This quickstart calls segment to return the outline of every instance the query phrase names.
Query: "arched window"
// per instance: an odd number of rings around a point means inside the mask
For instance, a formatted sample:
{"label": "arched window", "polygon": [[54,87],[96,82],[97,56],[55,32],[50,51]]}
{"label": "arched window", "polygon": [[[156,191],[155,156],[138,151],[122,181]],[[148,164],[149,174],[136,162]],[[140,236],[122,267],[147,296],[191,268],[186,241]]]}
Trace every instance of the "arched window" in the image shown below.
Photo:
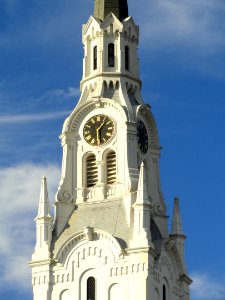
{"label": "arched window", "polygon": [[114,53],[115,49],[113,48],[115,48],[113,43],[110,43],[108,46],[108,67],[114,67],[115,63],[115,57]]}
{"label": "arched window", "polygon": [[87,300],[95,300],[96,289],[95,284],[95,278],[93,277],[89,277],[87,280]]}
{"label": "arched window", "polygon": [[106,170],[107,184],[112,184],[116,182],[116,153],[113,151],[111,151],[106,157]]}
{"label": "arched window", "polygon": [[166,297],[166,287],[167,286],[163,285],[163,300],[167,300]]}
{"label": "arched window", "polygon": [[96,158],[94,154],[92,154],[88,156],[86,162],[86,181],[87,187],[91,187],[95,185],[97,183],[98,179],[98,173],[96,161]]}
{"label": "arched window", "polygon": [[127,46],[125,46],[125,69],[128,70],[129,70],[130,66],[129,67],[130,62],[129,59],[130,61],[129,55],[130,57],[129,51],[129,47]]}
{"label": "arched window", "polygon": [[93,69],[96,70],[97,68],[97,47],[96,45],[93,49]]}

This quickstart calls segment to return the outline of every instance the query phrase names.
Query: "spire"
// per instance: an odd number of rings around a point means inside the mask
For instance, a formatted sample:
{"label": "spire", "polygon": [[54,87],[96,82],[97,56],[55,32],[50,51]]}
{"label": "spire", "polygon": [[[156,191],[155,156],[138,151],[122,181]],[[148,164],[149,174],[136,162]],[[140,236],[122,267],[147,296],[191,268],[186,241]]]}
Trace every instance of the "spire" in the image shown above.
{"label": "spire", "polygon": [[103,21],[107,16],[111,12],[121,21],[128,17],[128,7],[127,0],[95,0],[94,7],[94,16],[99,19]]}
{"label": "spire", "polygon": [[140,169],[138,185],[137,197],[136,204],[143,204],[148,205],[150,204],[148,198],[148,194],[146,178],[146,167],[143,161],[140,168]]}
{"label": "spire", "polygon": [[151,211],[151,207],[150,203],[148,199],[148,194],[146,176],[146,168],[144,163],[142,162],[140,169],[138,186],[137,195],[136,201],[133,206],[134,210],[134,216],[133,237],[131,243],[131,247],[137,247],[141,246],[141,247],[145,246],[150,247],[148,246],[154,247],[152,243],[150,228],[150,221],[151,217],[150,215]]}
{"label": "spire", "polygon": [[178,197],[175,197],[174,202],[173,218],[172,223],[172,230],[171,234],[174,235],[184,235],[182,225],[180,210],[179,205],[179,201]]}
{"label": "spire", "polygon": [[44,175],[42,178],[41,187],[39,203],[38,215],[37,215],[36,219],[47,217],[51,217],[50,214],[50,208],[48,196],[47,183],[46,177]]}
{"label": "spire", "polygon": [[50,248],[52,237],[52,218],[50,214],[50,208],[48,196],[47,185],[46,177],[44,176],[43,175],[41,185],[41,189],[39,203],[38,215],[35,219],[36,225],[36,243],[35,250],[32,256],[32,260],[34,261],[38,261],[51,258],[50,257]]}

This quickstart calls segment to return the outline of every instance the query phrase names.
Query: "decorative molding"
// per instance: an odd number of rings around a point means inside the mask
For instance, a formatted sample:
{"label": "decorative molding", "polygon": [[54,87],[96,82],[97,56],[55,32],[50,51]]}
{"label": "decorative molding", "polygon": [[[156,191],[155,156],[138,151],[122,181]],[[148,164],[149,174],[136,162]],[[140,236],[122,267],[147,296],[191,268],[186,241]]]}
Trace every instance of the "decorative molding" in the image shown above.
{"label": "decorative molding", "polygon": [[[86,230],[85,232],[81,232],[69,239],[61,248],[56,255],[55,258],[60,264],[64,264],[69,255],[73,249],[75,249],[78,244],[84,241],[87,241],[87,235]],[[100,230],[94,229],[89,227],[89,231],[90,229],[92,233],[91,241],[103,240],[107,242],[110,246],[117,250],[118,258],[121,251],[121,248],[116,239],[112,236],[111,235]],[[80,252],[78,252],[77,257],[77,263],[79,267],[80,261]],[[93,250],[94,255],[96,255],[97,248]],[[97,250],[102,251],[102,248]],[[91,252],[90,251],[89,249],[87,253]],[[84,252],[82,255],[85,256]],[[91,249],[89,245],[88,247]],[[89,233],[90,235],[90,230]]]}
{"label": "decorative molding", "polygon": [[152,207],[151,212],[153,216],[164,216],[165,214],[165,209],[162,204],[157,203],[157,204],[152,205]]}
{"label": "decorative molding", "polygon": [[147,128],[149,135],[149,141],[150,145],[154,145],[159,146],[159,143],[158,134],[154,118],[152,114],[149,110],[149,108],[147,105],[143,105],[143,104],[139,106],[137,110],[137,117],[140,117],[147,122]]}
{"label": "decorative molding", "polygon": [[118,114],[119,114],[124,121],[127,121],[127,117],[125,112],[123,108],[117,103],[114,101],[113,100],[100,97],[100,98],[96,99],[99,101],[97,101],[94,99],[95,102],[91,101],[87,101],[80,107],[79,111],[76,111],[73,116],[71,115],[70,119],[67,125],[68,126],[68,130],[74,132],[77,130],[77,125],[79,121],[84,119],[84,116],[88,115],[88,113],[99,107],[104,108],[111,108]]}
{"label": "decorative molding", "polygon": [[131,264],[121,265],[123,266],[114,267],[110,268],[109,272],[109,276],[112,277],[114,277],[128,275],[144,272],[148,271],[148,269],[146,263],[129,263]]}
{"label": "decorative molding", "polygon": [[159,265],[159,269],[161,273],[163,270],[163,268],[167,268],[167,269],[170,273],[172,269],[171,267],[171,263],[167,257],[163,255],[162,255],[160,259]]}

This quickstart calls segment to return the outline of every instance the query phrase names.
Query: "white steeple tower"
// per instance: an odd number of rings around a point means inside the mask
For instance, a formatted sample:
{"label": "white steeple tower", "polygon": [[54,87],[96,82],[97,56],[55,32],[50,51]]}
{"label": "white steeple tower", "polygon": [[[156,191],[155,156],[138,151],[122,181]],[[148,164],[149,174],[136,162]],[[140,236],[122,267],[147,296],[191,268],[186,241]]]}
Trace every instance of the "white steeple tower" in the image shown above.
{"label": "white steeple tower", "polygon": [[55,211],[53,232],[48,200],[46,179],[43,177],[38,216],[35,220],[37,228],[37,242],[31,264],[34,296],[34,300],[120,300],[189,300],[189,286],[191,281],[186,272],[183,247],[184,241],[179,210],[178,201],[175,201],[172,234],[169,234],[166,207],[161,188],[159,172],[160,146],[157,128],[150,106],[144,103],[141,93],[142,84],[140,79],[138,54],[139,28],[128,14],[127,0],[95,0],[94,13],[83,27],[82,34],[82,42],[84,47],[83,74],[81,82],[81,96],[76,106],[64,123],[60,138],[63,150],[62,174],[55,200]]}

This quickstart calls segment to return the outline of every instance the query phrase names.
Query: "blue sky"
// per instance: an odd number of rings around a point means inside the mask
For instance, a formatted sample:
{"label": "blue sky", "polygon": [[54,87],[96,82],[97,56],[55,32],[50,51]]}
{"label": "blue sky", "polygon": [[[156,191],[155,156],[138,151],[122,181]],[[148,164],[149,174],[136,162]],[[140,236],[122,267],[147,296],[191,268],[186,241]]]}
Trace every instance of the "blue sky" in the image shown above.
{"label": "blue sky", "polygon": [[[225,262],[224,258],[225,240],[224,230],[225,220],[224,182],[225,178],[225,58],[225,1],[218,0],[129,0],[129,12],[140,26],[140,40],[139,51],[143,96],[146,102],[151,104],[158,126],[161,144],[163,148],[161,158],[161,183],[169,214],[171,216],[174,195],[179,195],[185,232],[187,236],[186,247],[187,266],[190,274],[195,281],[191,288],[192,300],[225,300]],[[93,9],[93,0],[48,0],[44,1],[30,0],[0,0],[0,180],[1,192],[0,235],[1,240],[0,249],[0,299],[31,299],[30,271],[25,262],[30,260],[34,245],[35,231],[33,220],[37,211],[41,176],[44,172],[48,179],[50,199],[54,203],[54,196],[60,176],[61,150],[59,135],[65,118],[75,105],[79,97],[79,84],[82,73],[82,62],[81,25],[86,22]]]}

